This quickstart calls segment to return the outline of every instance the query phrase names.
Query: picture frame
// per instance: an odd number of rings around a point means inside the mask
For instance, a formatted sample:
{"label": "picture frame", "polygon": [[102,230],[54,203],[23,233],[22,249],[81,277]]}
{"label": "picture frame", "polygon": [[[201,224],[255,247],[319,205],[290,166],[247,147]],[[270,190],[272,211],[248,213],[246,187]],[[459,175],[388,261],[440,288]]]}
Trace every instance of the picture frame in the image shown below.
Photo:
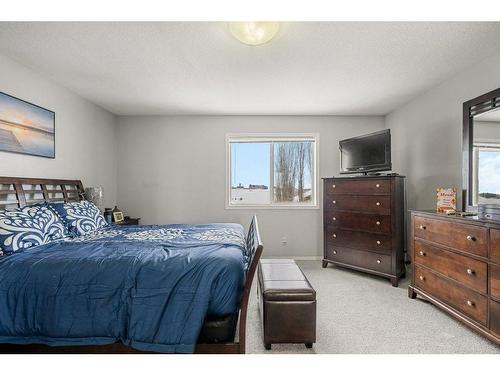
{"label": "picture frame", "polygon": [[11,95],[0,91],[0,151],[55,159],[55,112]]}
{"label": "picture frame", "polygon": [[113,212],[113,218],[115,223],[121,222],[124,221],[124,217],[123,212],[117,211],[119,212]]}
{"label": "picture frame", "polygon": [[441,213],[452,213],[456,212],[457,206],[457,188],[436,188],[436,212]]}

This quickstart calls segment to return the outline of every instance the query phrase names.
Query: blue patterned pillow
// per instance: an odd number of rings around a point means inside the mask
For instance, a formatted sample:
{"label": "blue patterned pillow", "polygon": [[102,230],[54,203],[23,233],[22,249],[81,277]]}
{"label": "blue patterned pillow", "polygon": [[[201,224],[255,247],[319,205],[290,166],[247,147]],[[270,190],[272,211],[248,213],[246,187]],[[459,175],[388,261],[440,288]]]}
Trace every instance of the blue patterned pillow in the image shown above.
{"label": "blue patterned pillow", "polygon": [[65,223],[70,234],[75,236],[82,235],[107,226],[108,225],[104,217],[100,212],[100,211],[94,203],[84,200],[84,201],[61,203],[50,203],[49,205],[54,211],[58,213]]}
{"label": "blue patterned pillow", "polygon": [[19,250],[24,249],[43,244],[63,238],[67,236],[67,232],[64,224],[57,214],[48,207],[44,205],[34,205],[21,208],[23,209],[0,210],[0,255],[9,255]]}

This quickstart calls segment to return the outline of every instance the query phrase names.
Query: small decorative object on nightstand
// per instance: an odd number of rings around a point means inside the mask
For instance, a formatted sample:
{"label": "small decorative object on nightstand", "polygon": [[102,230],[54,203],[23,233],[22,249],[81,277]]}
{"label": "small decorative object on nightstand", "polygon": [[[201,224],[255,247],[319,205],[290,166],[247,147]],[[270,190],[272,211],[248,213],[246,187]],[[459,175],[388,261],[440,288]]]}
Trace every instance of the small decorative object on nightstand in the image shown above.
{"label": "small decorative object on nightstand", "polygon": [[139,225],[140,218],[131,218],[127,216],[127,217],[123,218],[125,219],[119,222],[117,222],[114,224],[121,225]]}
{"label": "small decorative object on nightstand", "polygon": [[113,224],[120,225],[139,225],[140,218],[132,218],[129,216],[124,216],[122,211],[121,211],[116,205],[112,211],[113,223]]}
{"label": "small decorative object on nightstand", "polygon": [[120,222],[124,220],[124,216],[122,211],[115,205],[114,209],[112,211],[112,218],[113,223],[115,223]]}
{"label": "small decorative object on nightstand", "polygon": [[113,211],[113,220],[116,224],[117,223],[124,221],[124,216],[122,212],[120,211]]}
{"label": "small decorative object on nightstand", "polygon": [[111,208],[105,208],[104,215],[105,219],[108,224],[111,224],[113,220],[113,213]]}

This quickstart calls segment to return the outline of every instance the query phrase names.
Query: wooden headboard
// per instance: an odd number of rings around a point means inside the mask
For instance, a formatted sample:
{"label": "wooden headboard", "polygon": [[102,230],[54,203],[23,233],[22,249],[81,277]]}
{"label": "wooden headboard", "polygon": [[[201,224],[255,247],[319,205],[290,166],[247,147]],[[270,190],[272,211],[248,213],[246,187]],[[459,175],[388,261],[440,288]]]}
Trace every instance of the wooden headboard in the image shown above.
{"label": "wooden headboard", "polygon": [[33,178],[4,177],[0,177],[0,209],[20,207],[40,202],[69,202],[82,200],[84,196],[84,191],[82,183],[80,180],[49,179]]}

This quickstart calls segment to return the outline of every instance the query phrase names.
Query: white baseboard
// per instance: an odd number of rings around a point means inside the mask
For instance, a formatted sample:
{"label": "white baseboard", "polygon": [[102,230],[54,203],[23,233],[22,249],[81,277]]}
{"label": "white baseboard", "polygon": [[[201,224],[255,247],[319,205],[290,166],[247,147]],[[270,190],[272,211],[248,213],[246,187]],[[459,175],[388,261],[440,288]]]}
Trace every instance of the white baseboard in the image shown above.
{"label": "white baseboard", "polygon": [[265,259],[292,259],[300,261],[319,261],[323,259],[321,256],[266,256],[262,258]]}

